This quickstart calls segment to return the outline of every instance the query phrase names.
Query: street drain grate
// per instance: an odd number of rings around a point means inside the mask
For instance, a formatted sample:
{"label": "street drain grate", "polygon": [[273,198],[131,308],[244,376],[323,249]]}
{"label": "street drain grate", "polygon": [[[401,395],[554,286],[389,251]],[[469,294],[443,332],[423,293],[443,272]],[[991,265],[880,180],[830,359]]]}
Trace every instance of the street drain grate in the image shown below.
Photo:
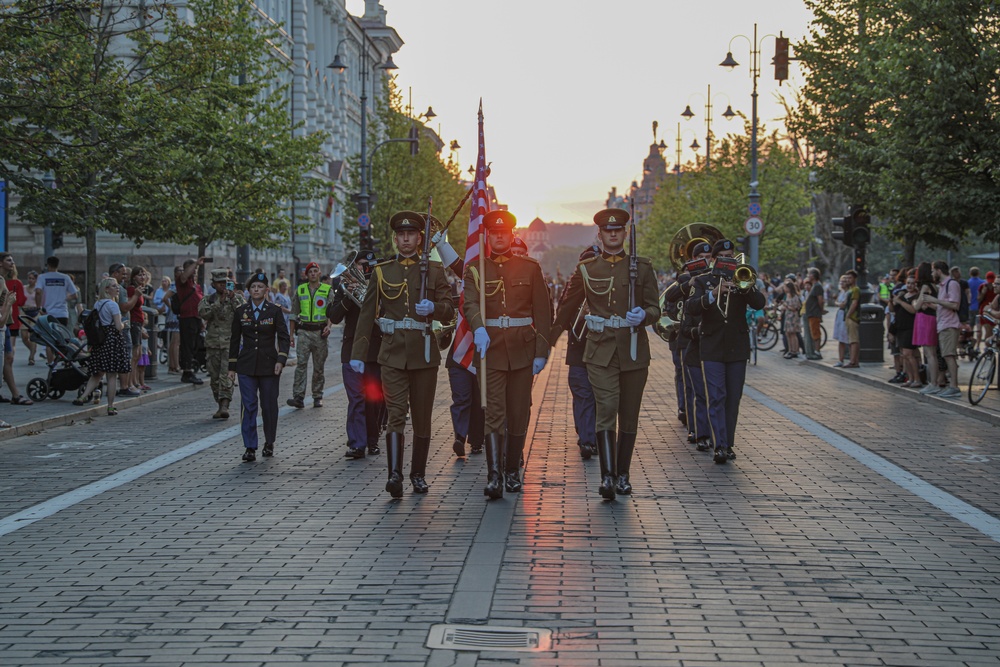
{"label": "street drain grate", "polygon": [[537,628],[438,624],[431,627],[426,646],[432,649],[440,649],[478,651],[494,650],[503,651],[551,651],[552,639],[552,630]]}

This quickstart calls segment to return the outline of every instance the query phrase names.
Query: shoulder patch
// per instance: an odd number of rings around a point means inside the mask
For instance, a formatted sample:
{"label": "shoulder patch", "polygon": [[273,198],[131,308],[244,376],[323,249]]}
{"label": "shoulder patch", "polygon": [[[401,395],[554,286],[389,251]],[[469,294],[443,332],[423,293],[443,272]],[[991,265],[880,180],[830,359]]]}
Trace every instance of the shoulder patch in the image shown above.
{"label": "shoulder patch", "polygon": [[395,258],[389,258],[375,264],[374,266],[377,267],[384,266],[391,263],[395,261]]}

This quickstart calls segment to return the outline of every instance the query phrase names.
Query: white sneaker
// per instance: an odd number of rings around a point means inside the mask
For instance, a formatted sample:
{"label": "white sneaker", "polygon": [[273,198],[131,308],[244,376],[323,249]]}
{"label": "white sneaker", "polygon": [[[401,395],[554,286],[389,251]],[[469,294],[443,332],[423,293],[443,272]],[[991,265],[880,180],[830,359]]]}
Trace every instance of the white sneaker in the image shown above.
{"label": "white sneaker", "polygon": [[919,391],[920,394],[927,395],[931,395],[938,394],[942,388],[934,384],[930,384],[925,387]]}
{"label": "white sneaker", "polygon": [[961,390],[953,387],[948,387],[942,391],[937,394],[939,398],[956,398],[961,396],[962,394]]}

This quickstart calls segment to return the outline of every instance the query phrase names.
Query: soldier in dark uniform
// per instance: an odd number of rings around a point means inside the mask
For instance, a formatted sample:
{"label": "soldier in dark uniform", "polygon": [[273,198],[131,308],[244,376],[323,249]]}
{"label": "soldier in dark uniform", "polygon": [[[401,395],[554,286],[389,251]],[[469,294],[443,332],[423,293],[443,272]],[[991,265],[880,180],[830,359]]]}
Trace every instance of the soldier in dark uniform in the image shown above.
{"label": "soldier in dark uniform", "polygon": [[[708,409],[704,378],[701,363],[699,336],[700,315],[695,315],[684,307],[686,300],[693,294],[695,278],[708,270],[707,265],[704,270],[687,271],[678,276],[678,281],[667,290],[663,300],[678,303],[681,317],[678,338],[684,385],[686,424],[689,430],[688,441],[696,445],[699,451],[708,451],[711,447],[711,432],[708,420]],[[710,261],[712,254],[712,248],[706,241],[695,245],[691,252],[694,260]]]}
{"label": "soldier in dark uniform", "polygon": [[[630,495],[633,489],[629,479],[630,464],[637,435],[639,410],[650,361],[648,336],[645,327],[658,321],[661,313],[655,273],[648,258],[638,258],[634,305],[630,310],[629,285],[629,257],[624,250],[629,213],[620,209],[605,209],[594,216],[603,250],[601,255],[579,263],[570,283],[565,301],[556,319],[554,334],[568,328],[585,298],[590,314],[586,316],[588,331],[584,358],[596,401],[596,433],[602,480],[599,491],[603,498],[613,500],[617,492]],[[635,360],[631,355],[633,327],[636,335]]]}
{"label": "soldier in dark uniform", "polygon": [[[735,457],[733,447],[740,402],[744,387],[747,363],[750,357],[749,329],[746,318],[747,307],[758,310],[764,307],[766,300],[755,284],[745,291],[735,291],[732,280],[716,275],[702,275],[695,279],[695,288],[685,307],[693,314],[701,316],[700,350],[708,400],[709,420],[715,446],[714,462],[722,464]],[[729,239],[721,239],[713,245],[713,257],[734,257],[734,245]]]}
{"label": "soldier in dark uniform", "polygon": [[[342,375],[348,399],[347,424],[348,447],[345,457],[352,459],[363,459],[367,454],[376,455],[381,453],[378,442],[381,429],[385,422],[385,407],[381,385],[381,370],[377,360],[380,348],[381,334],[376,323],[370,328],[370,341],[363,375],[357,373],[349,366],[356,333],[360,307],[348,295],[348,290],[357,290],[360,286],[348,271],[335,278],[333,283],[334,297],[327,311],[329,320],[335,324],[344,323],[341,353]],[[368,250],[355,252],[347,261],[369,278],[376,263],[375,252]]]}
{"label": "soldier in dark uniform", "polygon": [[[551,328],[551,307],[548,292],[540,266],[534,258],[515,256],[511,249],[516,218],[508,211],[492,211],[483,216],[483,224],[488,236],[490,255],[484,261],[485,275],[480,276],[478,266],[471,265],[466,268],[464,280],[465,287],[464,316],[473,332],[477,351],[486,364],[485,446],[489,479],[483,493],[493,500],[502,497],[504,488],[511,492],[521,491],[520,465],[530,413],[532,377],[544,368],[549,352],[547,334]],[[502,453],[505,420],[508,434],[505,457]],[[480,310],[480,291],[485,292],[485,313]],[[501,479],[501,461],[505,459],[504,470]]]}
{"label": "soldier in dark uniform", "polygon": [[395,499],[402,496],[402,461],[406,416],[409,409],[414,436],[410,475],[414,493],[426,493],[429,488],[425,480],[430,441],[431,414],[441,354],[429,328],[430,319],[446,322],[452,319],[455,309],[441,262],[430,262],[427,269],[426,298],[420,300],[422,240],[426,222],[425,216],[411,211],[402,211],[392,216],[390,222],[398,254],[374,268],[359,315],[350,365],[358,373],[364,373],[373,324],[377,323],[383,335],[378,361],[382,370],[382,388],[388,412],[387,435],[388,480],[385,488]]}
{"label": "soldier in dark uniform", "polygon": [[[586,345],[586,328],[583,324],[583,317],[579,308],[570,327],[565,363],[569,367],[568,382],[573,398],[574,425],[578,440],[577,442],[582,460],[589,460],[597,451],[595,426],[596,422],[596,407],[594,393],[587,372],[584,356]],[[591,259],[600,253],[600,248],[595,245],[589,247],[580,254],[579,262]],[[562,291],[557,312],[561,311],[570,291],[568,288]],[[570,280],[582,278],[579,273],[574,273]]]}
{"label": "soldier in dark uniform", "polygon": [[241,427],[245,450],[243,461],[255,461],[258,442],[256,423],[258,407],[258,396],[265,440],[262,456],[269,457],[273,455],[277,427],[279,382],[280,375],[286,363],[291,340],[280,307],[266,300],[270,284],[265,274],[257,273],[248,278],[247,289],[250,294],[250,301],[236,310],[233,318],[229,350],[228,374],[232,381],[238,374],[241,399]]}

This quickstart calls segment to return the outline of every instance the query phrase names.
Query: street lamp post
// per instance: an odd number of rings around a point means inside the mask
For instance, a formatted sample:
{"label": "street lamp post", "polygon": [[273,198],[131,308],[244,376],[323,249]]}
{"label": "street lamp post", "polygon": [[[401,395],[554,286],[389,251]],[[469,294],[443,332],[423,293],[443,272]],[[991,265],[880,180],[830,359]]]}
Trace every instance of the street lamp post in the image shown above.
{"label": "street lamp post", "polygon": [[[710,83],[707,87],[707,93],[705,97],[706,119],[706,170],[710,172],[711,164],[711,155],[713,139],[712,129],[711,131],[712,119],[713,100]],[[722,116],[728,121],[737,115],[733,110],[729,102]],[[691,110],[690,103],[680,115],[688,120],[692,119],[696,114]],[[723,93],[718,93],[717,96],[722,95],[728,100],[728,96]],[[700,96],[697,92],[695,95]]]}
{"label": "street lamp post", "polygon": [[[681,176],[682,170],[681,166],[682,154],[682,141],[683,134],[680,123],[678,121],[676,135],[676,161],[674,169],[676,176],[676,188],[679,193],[681,184]],[[689,147],[696,153],[701,148],[697,141],[696,137]],[[662,149],[667,146],[661,139],[660,148]],[[694,133],[690,130],[684,130],[688,132]]]}
{"label": "street lamp post", "polygon": [[[739,66],[732,56],[732,42],[739,37],[746,39],[750,42],[752,89],[751,146],[751,169],[748,214],[752,216],[760,216],[760,194],[758,190],[758,141],[757,137],[758,127],[758,80],[760,73],[760,43],[767,37],[776,37],[772,35],[765,35],[758,42],[758,27],[755,22],[752,42],[746,35],[735,35],[730,41],[726,59],[719,65],[731,70]],[[757,270],[759,262],[759,235],[749,235],[749,263]]]}

